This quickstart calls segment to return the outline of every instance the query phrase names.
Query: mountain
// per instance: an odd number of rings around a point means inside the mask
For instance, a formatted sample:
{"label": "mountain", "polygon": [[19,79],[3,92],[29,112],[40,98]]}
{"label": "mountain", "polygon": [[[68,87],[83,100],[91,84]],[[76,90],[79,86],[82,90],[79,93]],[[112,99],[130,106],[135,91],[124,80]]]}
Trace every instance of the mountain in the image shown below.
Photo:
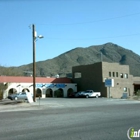
{"label": "mountain", "polygon": [[[91,64],[102,61],[109,62],[115,62],[119,63],[123,65],[129,65],[130,67],[130,74],[134,75],[135,76],[140,76],[140,56],[132,51],[124,48],[116,44],[110,43],[105,43],[107,44],[99,45],[95,45],[84,48],[82,47],[78,47],[69,51],[66,52],[52,59],[50,59],[43,61],[36,62],[36,75],[39,76],[54,76],[58,74],[62,77],[66,76],[71,77],[72,69],[73,66],[82,65]],[[27,74],[28,75],[32,74],[32,63],[30,64],[24,65],[17,67],[10,67],[8,68],[0,67],[0,74],[3,75],[23,75]],[[7,74],[4,73],[8,70]]]}

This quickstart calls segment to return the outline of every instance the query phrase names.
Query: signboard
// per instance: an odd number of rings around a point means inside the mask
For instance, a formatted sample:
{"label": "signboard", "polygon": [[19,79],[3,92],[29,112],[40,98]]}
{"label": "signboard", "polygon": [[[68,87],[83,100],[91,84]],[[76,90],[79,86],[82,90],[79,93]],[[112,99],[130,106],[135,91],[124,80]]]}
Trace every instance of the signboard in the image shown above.
{"label": "signboard", "polygon": [[65,88],[66,85],[62,83],[53,84],[49,83],[44,84],[40,83],[37,83],[36,86],[38,88],[46,87],[47,88],[55,88],[53,87],[60,88]]}
{"label": "signboard", "polygon": [[32,93],[28,92],[26,92],[27,98],[29,103],[33,103],[33,98]]}
{"label": "signboard", "polygon": [[65,88],[65,84],[56,84],[56,87],[59,88]]}
{"label": "signboard", "polygon": [[37,88],[41,88],[43,85],[44,84],[38,83],[36,85]]}
{"label": "signboard", "polygon": [[114,79],[106,79],[105,82],[105,86],[108,87],[114,87]]}
{"label": "signboard", "polygon": [[53,84],[46,84],[45,87],[50,88],[54,88],[55,85]]}

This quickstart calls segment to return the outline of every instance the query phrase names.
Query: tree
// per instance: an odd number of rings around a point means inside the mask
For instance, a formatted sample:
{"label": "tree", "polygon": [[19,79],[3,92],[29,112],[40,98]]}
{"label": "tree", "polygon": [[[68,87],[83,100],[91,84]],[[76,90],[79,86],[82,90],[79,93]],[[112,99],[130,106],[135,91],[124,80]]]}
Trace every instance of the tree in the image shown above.
{"label": "tree", "polygon": [[0,100],[3,99],[3,91],[7,89],[7,84],[1,83],[0,84]]}

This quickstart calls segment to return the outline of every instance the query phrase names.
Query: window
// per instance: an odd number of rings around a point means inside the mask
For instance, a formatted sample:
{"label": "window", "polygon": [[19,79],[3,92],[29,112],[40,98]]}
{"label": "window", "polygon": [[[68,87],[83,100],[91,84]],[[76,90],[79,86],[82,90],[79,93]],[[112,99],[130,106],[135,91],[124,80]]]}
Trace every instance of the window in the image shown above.
{"label": "window", "polygon": [[127,92],[127,87],[124,87],[124,92]]}
{"label": "window", "polygon": [[113,77],[115,77],[115,72],[113,72]]}
{"label": "window", "polygon": [[128,78],[128,74],[126,72],[124,75],[124,78],[128,79],[126,78]]}
{"label": "window", "polygon": [[74,78],[81,78],[81,74],[82,76],[81,72],[75,72],[74,74]]}
{"label": "window", "polygon": [[120,78],[123,78],[123,73],[121,73],[120,76]]}
{"label": "window", "polygon": [[118,72],[116,72],[116,77],[118,77]]}
{"label": "window", "polygon": [[111,72],[109,72],[109,77],[111,77]]}

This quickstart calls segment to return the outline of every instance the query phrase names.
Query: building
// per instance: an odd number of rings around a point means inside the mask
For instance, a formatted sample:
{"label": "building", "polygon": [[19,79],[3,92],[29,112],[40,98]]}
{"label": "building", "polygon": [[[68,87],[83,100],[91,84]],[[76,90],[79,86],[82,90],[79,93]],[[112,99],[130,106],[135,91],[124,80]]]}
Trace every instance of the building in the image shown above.
{"label": "building", "polygon": [[[67,97],[69,93],[78,91],[77,90],[77,84],[71,82],[71,79],[67,78],[52,78],[40,77],[36,77],[36,96],[39,96],[43,98],[50,97]],[[31,77],[8,76],[0,76],[0,83],[5,84],[3,85],[7,86],[7,89],[3,91],[3,98],[5,98],[10,94],[21,92],[29,92],[33,93],[33,78]]]}
{"label": "building", "polygon": [[[139,88],[140,90],[140,77],[132,77],[134,76],[130,74],[129,67],[128,65],[121,65],[118,63],[99,62],[97,63],[88,65],[84,65],[76,66],[72,68],[73,82],[77,83],[78,92],[79,91],[81,91],[89,89],[96,91],[100,91],[102,96],[103,97],[122,98],[124,94],[128,97],[128,96],[132,96]],[[105,87],[105,80],[108,79],[114,79],[114,87]],[[110,93],[110,97],[109,95],[108,93]]]}
{"label": "building", "polygon": [[[140,92],[140,77],[134,77],[134,76],[130,74],[129,66],[127,65],[121,65],[118,63],[99,62],[94,64],[86,65],[74,66],[72,69],[72,75],[73,75],[72,79],[68,78],[52,78],[40,77],[36,77],[36,96],[39,96],[43,98],[52,97],[67,97],[69,93],[79,91],[89,90],[87,89],[93,90],[96,92],[101,92],[101,96],[104,97],[121,98],[125,96],[126,97],[134,95],[139,89]],[[25,91],[33,93],[33,78],[31,77],[24,77],[4,76],[0,76],[0,83],[2,83],[7,86],[7,89],[3,91],[3,98],[5,98],[10,94],[21,92]],[[112,87],[106,87],[105,84],[106,79],[113,79],[114,81],[114,86]]]}

